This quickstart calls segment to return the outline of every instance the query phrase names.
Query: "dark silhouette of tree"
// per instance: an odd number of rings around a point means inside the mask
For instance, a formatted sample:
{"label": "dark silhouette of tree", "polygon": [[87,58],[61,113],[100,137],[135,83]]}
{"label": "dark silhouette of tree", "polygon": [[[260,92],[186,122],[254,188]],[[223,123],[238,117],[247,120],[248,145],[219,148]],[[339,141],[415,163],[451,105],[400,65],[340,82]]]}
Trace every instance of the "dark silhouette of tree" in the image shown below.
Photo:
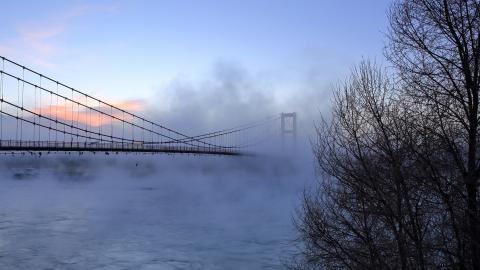
{"label": "dark silhouette of tree", "polygon": [[[354,70],[350,79],[336,91],[332,117],[327,121],[322,121],[317,128],[318,140],[315,144],[315,151],[320,171],[323,175],[319,190],[314,193],[305,194],[303,207],[299,213],[297,224],[304,247],[304,260],[297,265],[333,269],[427,269],[437,265],[434,254],[436,250],[429,247],[434,245],[435,237],[429,230],[433,218],[437,217],[440,221],[445,214],[431,205],[440,199],[430,191],[430,183],[422,169],[423,164],[411,150],[412,145],[422,135],[413,124],[415,116],[395,89],[384,72],[369,62],[364,62]],[[447,229],[438,229],[444,233]]]}
{"label": "dark silhouette of tree", "polygon": [[462,182],[466,201],[465,212],[468,231],[465,239],[468,243],[467,265],[472,269],[480,269],[480,230],[478,189],[480,173],[479,128],[480,53],[480,3],[476,0],[404,0],[394,4],[391,10],[388,57],[398,70],[401,78],[406,85],[405,94],[411,97],[415,104],[421,108],[418,112],[431,128],[430,130],[448,155],[452,166],[448,167],[462,177],[457,180]]}
{"label": "dark silhouette of tree", "polygon": [[356,269],[480,269],[480,252],[479,187],[480,167],[478,94],[480,89],[480,2],[471,0],[401,0],[394,3],[390,11],[390,30],[388,36],[387,57],[395,67],[393,75],[366,61],[360,64],[345,83],[336,89],[332,115],[317,125],[317,141],[313,144],[321,177],[318,190],[304,193],[303,206],[300,210],[296,222],[302,244],[302,252],[296,268]]}

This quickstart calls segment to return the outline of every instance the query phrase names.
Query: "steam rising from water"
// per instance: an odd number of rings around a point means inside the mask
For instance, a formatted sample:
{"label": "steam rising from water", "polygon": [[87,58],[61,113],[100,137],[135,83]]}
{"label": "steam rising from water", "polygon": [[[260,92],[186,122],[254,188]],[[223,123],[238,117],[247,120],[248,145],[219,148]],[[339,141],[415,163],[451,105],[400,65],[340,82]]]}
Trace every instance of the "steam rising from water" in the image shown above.
{"label": "steam rising from water", "polygon": [[179,80],[158,89],[155,98],[148,102],[145,114],[148,118],[189,134],[194,134],[242,124],[285,111],[295,111],[299,114],[300,130],[296,151],[290,148],[278,156],[281,148],[277,131],[258,156],[232,157],[149,155],[106,156],[102,153],[79,155],[59,154],[39,157],[26,155],[1,156],[0,213],[0,268],[11,269],[236,269],[278,269],[282,267],[281,259],[288,257],[292,250],[290,243],[294,236],[291,218],[302,190],[313,178],[313,165],[310,153],[308,139],[313,129],[311,112],[317,112],[309,103],[316,97],[308,95],[285,102],[279,100],[273,84],[267,79],[253,76],[240,67],[230,64],[219,64],[214,69],[212,77],[198,83]]}
{"label": "steam rising from water", "polygon": [[291,215],[299,193],[309,178],[308,173],[301,173],[296,164],[287,159],[269,158],[242,157],[238,158],[178,156],[143,156],[111,157],[89,155],[83,158],[59,156],[51,156],[47,158],[32,158],[6,157],[2,171],[0,190],[0,267],[7,269],[121,269],[125,268],[146,269],[275,269],[282,266],[281,260],[292,251],[289,242],[293,237]]}

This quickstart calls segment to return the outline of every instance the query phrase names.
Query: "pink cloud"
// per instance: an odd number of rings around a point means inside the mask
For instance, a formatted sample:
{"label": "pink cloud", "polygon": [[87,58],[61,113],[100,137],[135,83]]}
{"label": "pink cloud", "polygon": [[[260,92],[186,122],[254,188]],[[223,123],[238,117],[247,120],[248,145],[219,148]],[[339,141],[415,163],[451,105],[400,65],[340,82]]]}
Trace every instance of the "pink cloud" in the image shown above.
{"label": "pink cloud", "polygon": [[64,26],[55,26],[51,27],[46,27],[38,28],[30,27],[19,30],[20,37],[25,43],[25,45],[34,50],[38,52],[44,58],[54,53],[56,48],[54,41],[54,39],[60,35],[64,30]]}
{"label": "pink cloud", "polygon": [[[96,127],[111,123],[112,119],[106,115],[95,113],[92,118],[91,112],[84,109],[75,110],[75,106],[72,106],[72,102],[65,102],[58,105],[51,105],[36,109],[31,110],[37,113],[40,113],[46,116],[68,121],[76,121],[79,123],[86,124]],[[140,100],[129,100],[111,104],[117,107],[132,113],[144,110],[145,106],[144,102]],[[124,114],[116,110],[113,114],[115,117],[129,121],[134,120],[129,116]],[[96,106],[95,108],[108,112],[109,107],[103,106]]]}
{"label": "pink cloud", "polygon": [[28,62],[32,62],[40,66],[48,68],[52,68],[56,66],[52,60],[62,49],[59,45],[62,34],[66,32],[68,25],[74,18],[87,15],[95,12],[108,13],[116,12],[120,8],[115,4],[110,5],[79,5],[63,13],[64,15],[55,21],[38,25],[32,22],[17,27],[17,35],[5,40],[0,40],[0,55]]}
{"label": "pink cloud", "polygon": [[6,40],[0,41],[0,54],[7,57],[36,64],[37,65],[49,68],[55,67],[55,64],[51,60],[55,54],[59,51],[58,40],[59,36],[63,33],[65,28],[63,25],[58,24],[54,26],[25,25],[17,28],[17,35]]}

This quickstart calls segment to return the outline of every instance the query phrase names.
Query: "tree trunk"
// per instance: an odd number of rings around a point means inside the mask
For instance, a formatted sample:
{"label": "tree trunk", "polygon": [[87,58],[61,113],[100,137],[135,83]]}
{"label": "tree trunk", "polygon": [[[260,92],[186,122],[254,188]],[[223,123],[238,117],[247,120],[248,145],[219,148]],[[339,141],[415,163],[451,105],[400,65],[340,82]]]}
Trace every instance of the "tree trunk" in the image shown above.
{"label": "tree trunk", "polygon": [[469,230],[470,238],[469,240],[470,244],[470,248],[472,263],[472,269],[480,269],[480,263],[479,244],[478,246],[480,236],[478,232],[478,220],[477,215],[478,211],[477,202],[477,186],[476,188],[477,183],[476,178],[472,177],[468,177],[466,185],[467,193],[467,214],[469,225]]}

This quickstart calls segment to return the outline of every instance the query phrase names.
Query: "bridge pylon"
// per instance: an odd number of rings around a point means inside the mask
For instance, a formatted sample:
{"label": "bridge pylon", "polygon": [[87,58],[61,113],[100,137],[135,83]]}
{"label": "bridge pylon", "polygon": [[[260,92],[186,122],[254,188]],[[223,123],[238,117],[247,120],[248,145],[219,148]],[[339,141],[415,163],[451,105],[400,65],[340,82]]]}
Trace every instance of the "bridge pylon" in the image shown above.
{"label": "bridge pylon", "polygon": [[297,116],[296,112],[291,112],[289,113],[281,113],[281,135],[282,149],[285,150],[285,148],[287,136],[291,138],[291,140],[293,148],[297,147],[296,146],[297,134]]}

